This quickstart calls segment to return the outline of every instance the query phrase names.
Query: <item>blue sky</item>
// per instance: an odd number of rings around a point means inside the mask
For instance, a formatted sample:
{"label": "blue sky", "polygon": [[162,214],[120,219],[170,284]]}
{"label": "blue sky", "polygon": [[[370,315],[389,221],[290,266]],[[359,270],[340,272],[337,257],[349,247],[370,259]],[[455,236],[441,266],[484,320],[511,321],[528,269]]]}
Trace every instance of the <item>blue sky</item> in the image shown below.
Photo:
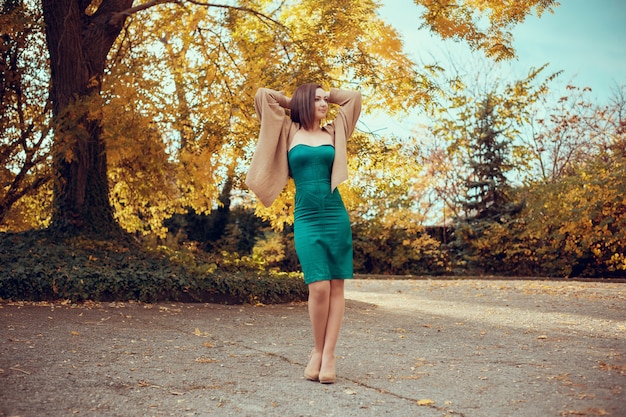
{"label": "blue sky", "polygon": [[[599,104],[607,104],[616,85],[626,85],[626,4],[626,0],[561,0],[561,5],[556,8],[554,14],[546,13],[540,18],[529,16],[526,21],[513,30],[514,44],[518,57],[501,65],[499,77],[513,80],[520,79],[527,75],[531,68],[537,68],[547,63],[548,67],[544,75],[562,70],[564,72],[550,85],[557,98],[568,84],[592,89],[591,98]],[[413,0],[381,0],[382,6],[379,10],[380,15],[401,33],[407,53],[418,62],[432,63],[436,60],[445,68],[450,56],[458,62],[473,62],[466,59],[471,56],[467,44],[460,42],[444,41],[426,29],[418,29],[421,23],[420,10]],[[423,119],[417,114],[402,115],[391,117],[376,113],[363,116],[360,128],[384,135],[414,136],[416,126]]]}
{"label": "blue sky", "polygon": [[[546,13],[540,18],[532,16],[514,30],[514,46],[519,58],[510,63],[517,74],[526,74],[531,67],[538,67],[549,62],[549,70],[554,71],[565,70],[560,79],[563,83],[571,81],[574,85],[592,87],[593,95],[601,102],[605,102],[617,82],[620,86],[626,83],[626,0],[561,0],[561,5],[556,8],[554,14]],[[421,22],[420,11],[412,0],[382,0],[381,16],[400,31],[403,37],[406,49],[413,57],[430,61],[432,56],[441,56],[443,51],[450,51],[454,55],[467,53],[468,48],[465,44],[442,41],[425,29],[419,30]]]}

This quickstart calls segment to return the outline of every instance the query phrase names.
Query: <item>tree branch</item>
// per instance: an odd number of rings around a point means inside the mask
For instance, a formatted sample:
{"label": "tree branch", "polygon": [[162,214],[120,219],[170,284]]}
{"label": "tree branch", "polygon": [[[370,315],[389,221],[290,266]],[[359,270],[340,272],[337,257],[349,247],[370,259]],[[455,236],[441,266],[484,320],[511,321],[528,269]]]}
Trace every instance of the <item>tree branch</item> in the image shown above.
{"label": "tree branch", "polygon": [[108,22],[111,25],[116,26],[120,24],[125,17],[128,17],[135,13],[149,8],[158,5],[166,3],[179,3],[179,0],[153,0],[146,3],[133,7],[124,10],[116,13],[113,13],[111,17]]}
{"label": "tree branch", "polygon": [[157,5],[168,3],[181,3],[186,2],[200,6],[221,8],[235,10],[252,14],[263,21],[267,20],[284,29],[288,29],[283,24],[271,17],[265,14],[251,8],[220,4],[215,4],[197,0],[151,0],[146,3],[133,7],[127,9],[117,13],[112,14],[111,18],[109,19],[108,23],[115,26],[120,24],[124,18],[132,15],[133,14]]}
{"label": "tree branch", "polygon": [[265,14],[253,9],[246,7],[241,7],[229,5],[208,3],[203,1],[197,0],[185,0],[186,2],[200,6],[212,7],[228,9],[235,10],[252,14],[261,20],[265,20],[269,21],[278,26],[284,29],[287,29],[286,26],[281,23],[273,18]]}

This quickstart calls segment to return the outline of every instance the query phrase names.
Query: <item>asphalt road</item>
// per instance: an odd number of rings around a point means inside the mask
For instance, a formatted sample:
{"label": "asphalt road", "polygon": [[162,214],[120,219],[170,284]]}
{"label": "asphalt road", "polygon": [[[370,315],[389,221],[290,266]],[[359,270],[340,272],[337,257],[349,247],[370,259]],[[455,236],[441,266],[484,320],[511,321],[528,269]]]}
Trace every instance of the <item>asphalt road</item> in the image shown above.
{"label": "asphalt road", "polygon": [[0,302],[0,416],[361,416],[464,416],[468,417],[539,416],[626,416],[626,284],[558,281],[436,280],[409,280],[387,281],[353,280],[346,284],[347,311],[338,349],[338,383],[329,386],[305,380],[302,375],[312,345],[306,303],[267,306],[164,303],[152,305],[137,303],[36,303]]}

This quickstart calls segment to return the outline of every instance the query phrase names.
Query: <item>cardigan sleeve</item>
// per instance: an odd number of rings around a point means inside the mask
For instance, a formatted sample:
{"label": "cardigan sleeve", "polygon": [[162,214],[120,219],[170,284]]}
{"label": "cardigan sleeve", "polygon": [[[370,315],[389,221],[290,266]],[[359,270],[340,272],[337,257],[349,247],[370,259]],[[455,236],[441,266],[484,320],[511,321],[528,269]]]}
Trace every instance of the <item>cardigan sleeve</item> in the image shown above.
{"label": "cardigan sleeve", "polygon": [[353,91],[331,88],[328,102],[341,105],[337,116],[331,124],[327,125],[326,129],[334,137],[335,147],[335,159],[333,163],[331,178],[331,190],[333,190],[342,182],[348,179],[347,150],[347,141],[354,131],[361,111],[361,93],[357,91]]}
{"label": "cardigan sleeve", "polygon": [[330,92],[329,101],[331,103],[338,104],[340,107],[338,116],[332,123],[336,132],[340,130],[347,139],[352,135],[361,112],[361,93],[357,91],[353,91],[331,88]]}
{"label": "cardigan sleeve", "polygon": [[261,125],[258,139],[245,182],[248,187],[266,207],[270,206],[287,184],[289,174],[287,156],[287,145],[289,130],[291,123],[290,119],[286,116],[284,108],[289,108],[290,99],[281,92],[261,87],[256,93],[254,102],[257,115]]}

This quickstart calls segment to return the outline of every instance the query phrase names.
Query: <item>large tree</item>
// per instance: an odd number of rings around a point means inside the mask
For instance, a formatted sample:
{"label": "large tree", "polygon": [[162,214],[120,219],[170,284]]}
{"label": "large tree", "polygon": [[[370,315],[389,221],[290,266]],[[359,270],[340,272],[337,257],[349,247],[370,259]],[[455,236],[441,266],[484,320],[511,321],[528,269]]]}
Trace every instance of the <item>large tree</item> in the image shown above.
{"label": "large tree", "polygon": [[53,227],[68,231],[79,230],[88,233],[106,234],[115,233],[118,229],[109,199],[109,192],[105,144],[101,137],[102,129],[99,102],[103,76],[108,54],[117,37],[128,14],[127,10],[132,6],[132,0],[105,0],[97,7],[89,0],[42,0],[43,12],[46,28],[46,37],[50,60],[51,82],[50,94],[53,107],[55,133],[54,156],[54,165],[56,173],[53,221]]}
{"label": "large tree", "polygon": [[[107,66],[107,60],[128,16],[153,6],[163,5],[156,11],[174,20],[196,15],[188,6],[213,8],[228,11],[218,19],[203,19],[207,27],[190,18],[179,32],[193,31],[196,43],[204,41],[210,52],[216,45],[218,73],[229,81],[198,86],[214,94],[214,108],[231,107],[215,117],[228,121],[223,126],[232,127],[231,120],[241,104],[231,99],[239,94],[245,103],[257,83],[291,85],[314,76],[337,77],[350,70],[359,71],[352,78],[364,80],[378,89],[389,89],[392,77],[399,81],[394,90],[413,106],[425,97],[424,89],[417,89],[417,77],[410,62],[400,54],[392,57],[392,65],[385,65],[389,70],[375,71],[377,64],[389,61],[388,52],[400,52],[401,46],[398,42],[388,51],[363,48],[364,41],[350,38],[347,34],[351,24],[355,34],[364,35],[369,28],[383,32],[382,40],[396,36],[380,22],[372,21],[374,6],[373,2],[348,0],[319,7],[314,2],[284,3],[277,9],[268,1],[229,6],[193,1],[154,1],[133,7],[133,1],[105,0],[98,2],[62,0],[42,2],[51,72],[51,101],[53,105],[55,138],[54,155],[55,182],[53,228],[64,231],[103,234],[116,233],[120,230],[115,220],[109,197],[109,179],[107,175],[107,149],[103,133],[103,81],[106,75],[115,74]],[[178,119],[169,125],[175,129],[180,140],[176,158],[186,168],[180,171],[187,174],[196,167],[213,163],[210,151],[220,152],[220,144],[203,142],[197,138],[233,137],[230,132],[208,134],[204,127],[195,130],[191,120],[206,122],[206,114],[190,114],[191,110],[185,100],[193,90],[193,83],[181,69],[187,66],[186,47],[195,55],[209,53],[194,45],[180,33],[168,32],[163,34],[153,26],[141,30],[154,31],[154,37],[166,50],[165,58],[171,61],[172,72],[161,75],[174,78],[176,103],[168,108],[172,113],[161,119],[172,117]],[[333,28],[326,38],[336,38],[335,34],[345,32],[329,50],[314,35],[328,29],[329,23]],[[190,178],[177,180],[183,188],[181,196],[186,197],[185,190],[198,189],[198,182]],[[284,24],[277,20],[288,20],[298,13],[307,13],[307,19]],[[150,70],[162,70],[158,63],[143,63]],[[127,50],[123,44],[115,52],[124,54]],[[194,69],[204,74],[207,70],[196,65]],[[391,92],[381,96],[390,101]],[[366,27],[372,23],[379,23],[376,28]],[[234,62],[230,67],[223,62]],[[194,97],[205,97],[204,92]],[[271,61],[268,56],[279,58]],[[245,144],[241,142],[239,153]]]}
{"label": "large tree", "polygon": [[[236,52],[226,51],[226,56],[234,62],[256,59],[259,76],[256,82],[280,81],[282,85],[298,84],[313,75],[330,77],[339,83],[355,82],[372,93],[370,104],[396,109],[418,105],[428,99],[428,82],[401,53],[401,42],[396,38],[387,36],[392,30],[375,17],[376,3],[368,0],[343,0],[334,2],[288,1],[277,3],[269,0],[247,1],[242,0],[230,6],[195,0],[155,0],[137,5],[131,0],[43,0],[42,4],[50,63],[51,84],[50,93],[54,118],[54,167],[55,174],[53,228],[72,232],[107,234],[120,232],[110,201],[107,171],[107,150],[103,136],[103,119],[102,86],[109,55],[129,16],[151,7],[170,3],[178,7],[210,7],[230,12],[218,24],[227,30],[226,35],[217,27],[202,31],[202,36],[213,36],[222,47],[222,36],[226,36],[229,45],[238,47]],[[471,46],[497,58],[509,56],[510,28],[532,13],[540,14],[556,4],[550,0],[527,0],[512,7],[504,0],[491,0],[486,2],[462,1],[443,7],[441,2],[415,1],[425,7],[424,20],[433,30],[445,37],[453,36],[468,41]],[[255,86],[255,82],[239,83],[245,95]],[[266,62],[270,50],[281,59],[276,62]],[[479,29],[480,16],[487,16],[487,29]],[[362,41],[376,36],[387,39],[379,43]],[[494,53],[493,44],[504,45],[503,53]],[[178,105],[181,112],[185,110],[182,100]],[[253,77],[253,72],[240,75]],[[168,42],[167,36],[163,35],[163,42]],[[179,98],[182,91],[177,84]]]}

